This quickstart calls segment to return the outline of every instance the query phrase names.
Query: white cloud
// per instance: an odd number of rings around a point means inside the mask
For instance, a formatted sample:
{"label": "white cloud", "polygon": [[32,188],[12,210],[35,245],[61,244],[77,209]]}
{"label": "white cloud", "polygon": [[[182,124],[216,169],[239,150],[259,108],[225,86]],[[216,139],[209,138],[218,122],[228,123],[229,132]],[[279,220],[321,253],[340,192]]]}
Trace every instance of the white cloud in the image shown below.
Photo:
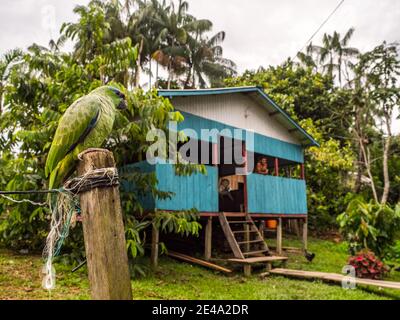
{"label": "white cloud", "polygon": [[[267,66],[279,64],[288,57],[293,57],[323,21],[339,2],[339,0],[247,0],[188,0],[190,5],[189,11],[197,17],[210,19],[214,24],[214,31],[225,30],[227,35],[224,45],[225,55],[236,62],[240,71],[257,68],[261,65]],[[0,15],[0,54],[13,47],[26,47],[34,42],[43,45],[47,45],[51,37],[55,37],[62,23],[77,19],[72,11],[76,4],[86,4],[89,0],[2,0]],[[351,26],[357,28],[350,44],[364,51],[371,49],[385,40],[389,42],[399,40],[400,20],[400,0],[345,0],[344,3],[314,39],[313,43],[318,43],[323,33],[337,31],[344,34]],[[54,7],[56,28],[52,30],[46,27],[48,21],[49,5]],[[400,125],[396,124],[396,131],[400,131]]]}
{"label": "white cloud", "polygon": [[[228,33],[224,45],[226,56],[237,62],[240,71],[250,68],[256,68],[260,65],[278,64],[298,51],[337,4],[340,0],[304,0],[300,1],[288,0],[203,0],[199,1],[189,0],[190,12],[200,18],[206,18],[213,21],[215,31],[224,30]],[[57,32],[63,22],[75,20],[76,18],[72,11],[76,4],[86,4],[89,0],[3,0],[0,15],[0,53],[14,47],[26,47],[35,41],[46,46],[51,36],[57,37]],[[400,0],[346,0],[335,14],[314,39],[317,43],[324,32],[331,32],[335,30],[344,33],[352,26],[356,28],[351,44],[363,50],[367,50],[380,43],[384,40],[391,41],[400,40],[398,31],[400,26]],[[49,8],[54,7],[56,26],[52,36],[52,31],[45,27]]]}

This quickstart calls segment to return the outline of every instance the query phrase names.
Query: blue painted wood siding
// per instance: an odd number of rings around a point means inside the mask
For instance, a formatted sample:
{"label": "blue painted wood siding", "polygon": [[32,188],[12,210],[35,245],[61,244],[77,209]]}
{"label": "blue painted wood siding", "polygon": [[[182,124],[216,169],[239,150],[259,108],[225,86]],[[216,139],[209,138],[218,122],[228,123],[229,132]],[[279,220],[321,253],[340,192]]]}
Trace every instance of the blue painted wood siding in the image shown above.
{"label": "blue painted wood siding", "polygon": [[[175,169],[172,164],[164,163],[158,163],[154,165],[150,164],[146,161],[131,164],[123,167],[119,169],[121,175],[128,174],[136,170],[142,173],[154,173],[158,181],[157,189],[161,191],[170,192],[174,193],[170,199],[154,199],[151,194],[142,195],[138,197],[141,205],[146,210],[152,210],[156,209],[165,210],[189,210],[194,208],[202,212],[218,212],[218,171],[216,167],[206,166],[207,174],[205,175],[198,173],[193,174],[190,176],[179,176],[175,175]],[[137,192],[136,186],[132,181],[126,180],[121,180],[121,192]]]}
{"label": "blue painted wood siding", "polygon": [[[218,212],[218,171],[216,167],[206,166],[207,170],[207,175],[203,175],[199,173],[188,176],[179,176],[175,175],[174,166],[170,164],[160,164],[152,165],[144,161],[120,168],[120,174],[131,171],[138,170],[144,173],[154,173],[158,181],[158,189],[162,191],[167,191],[175,193],[170,199],[161,200],[155,199],[149,194],[139,197],[139,201],[145,210],[152,210],[156,209],[165,210],[187,210],[195,208],[200,212]],[[307,214],[306,189],[306,185],[304,180],[284,178],[269,175],[249,174],[247,178],[248,209],[249,213],[281,214]],[[123,192],[137,192],[134,185],[131,181],[121,180],[121,188]]]}
{"label": "blue painted wood siding", "polygon": [[306,185],[304,180],[256,174],[249,174],[247,178],[248,209],[249,213],[288,214],[307,214]]}
{"label": "blue painted wood siding", "polygon": [[[144,173],[149,174],[155,174],[156,166],[151,164],[146,161],[143,161],[131,164],[119,168],[119,175],[124,178],[121,181],[121,192],[133,192],[137,193],[137,189],[135,185],[134,181],[129,179],[129,173],[136,172]],[[144,210],[154,210],[156,201],[150,192],[142,195],[137,195],[140,203]]]}
{"label": "blue painted wood siding", "polygon": [[171,199],[162,200],[157,198],[156,203],[156,208],[166,210],[187,210],[195,208],[200,212],[218,212],[218,171],[216,167],[206,166],[207,174],[205,175],[198,173],[193,174],[190,176],[179,176],[175,175],[175,170],[173,165],[169,164],[156,164],[156,171],[158,182],[158,189],[162,191],[169,191],[174,193]]}
{"label": "blue painted wood siding", "polygon": [[[256,133],[254,133],[254,147],[252,148],[248,144],[247,149],[258,153],[302,163],[304,162],[303,147],[299,145],[283,141]],[[212,120],[207,119],[185,112],[180,111],[184,117],[184,121],[178,124],[178,130],[190,129],[191,130],[185,131],[187,136],[201,140],[201,129],[216,129],[220,132],[224,129],[230,130],[233,135],[233,130],[237,128]],[[243,130],[243,137],[234,137],[240,140],[246,140],[245,130]],[[217,143],[217,138],[216,136],[209,140],[214,143]]]}

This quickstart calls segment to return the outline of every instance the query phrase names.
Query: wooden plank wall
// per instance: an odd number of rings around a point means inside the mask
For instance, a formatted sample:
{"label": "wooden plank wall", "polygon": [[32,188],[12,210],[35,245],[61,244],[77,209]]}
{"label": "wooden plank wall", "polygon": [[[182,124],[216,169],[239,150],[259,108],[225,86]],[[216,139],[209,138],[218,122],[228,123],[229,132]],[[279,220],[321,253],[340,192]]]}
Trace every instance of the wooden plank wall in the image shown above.
{"label": "wooden plank wall", "polygon": [[[252,148],[249,143],[247,143],[249,151],[253,151],[262,154],[302,163],[304,162],[303,150],[302,146],[262,135],[258,133],[254,133],[254,145]],[[190,129],[196,133],[196,137],[190,132],[186,132],[187,136],[201,140],[201,129],[216,129],[221,132],[222,130],[227,129],[233,134],[233,130],[238,128],[212,120],[211,120],[185,112],[181,111],[185,119],[185,120],[178,125],[178,130]],[[245,140],[245,130],[243,130],[243,135],[242,139]],[[217,138],[210,140],[214,143],[217,142]]]}
{"label": "wooden plank wall", "polygon": [[247,176],[248,191],[248,209],[249,213],[265,213],[288,214],[307,214],[306,185],[304,180],[256,174],[251,174]]}
{"label": "wooden plank wall", "polygon": [[218,212],[218,171],[216,167],[206,166],[207,174],[205,175],[198,173],[193,174],[190,176],[179,176],[175,175],[175,171],[173,165],[169,164],[158,164],[156,167],[156,171],[158,182],[158,189],[162,191],[168,191],[176,193],[171,199],[162,200],[157,198],[156,205],[156,209],[173,210],[188,210],[194,208],[198,209],[201,212]]}

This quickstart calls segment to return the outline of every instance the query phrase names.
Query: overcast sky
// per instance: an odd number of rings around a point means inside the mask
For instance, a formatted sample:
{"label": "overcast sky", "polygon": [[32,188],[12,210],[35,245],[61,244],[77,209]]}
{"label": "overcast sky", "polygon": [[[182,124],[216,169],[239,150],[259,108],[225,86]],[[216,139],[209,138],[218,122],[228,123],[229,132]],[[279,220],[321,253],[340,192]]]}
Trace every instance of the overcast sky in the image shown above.
{"label": "overcast sky", "polygon": [[[260,66],[275,65],[296,54],[341,0],[193,0],[189,0],[189,12],[199,18],[207,18],[214,22],[214,31],[225,30],[227,35],[224,45],[225,56],[237,62],[239,72],[248,69],[254,69]],[[87,0],[2,0],[0,12],[0,54],[14,47],[25,47],[35,42],[46,46],[51,37],[56,38],[60,27],[63,22],[77,20],[71,9],[77,4],[87,4]],[[313,42],[318,44],[323,33],[336,30],[343,34],[352,26],[356,29],[351,45],[356,47],[363,51],[371,49],[385,40],[391,42],[400,40],[400,0],[346,0],[329,21],[315,37]]]}
{"label": "overcast sky", "polygon": [[[239,72],[249,68],[254,69],[261,65],[278,64],[288,57],[293,56],[305,43],[322,22],[340,1],[335,0],[202,0],[189,0],[190,7],[189,11],[197,17],[210,19],[214,24],[214,31],[225,30],[228,35],[224,44],[226,56],[234,60],[238,64]],[[76,4],[84,4],[89,1],[82,0],[2,0],[0,15],[0,53],[17,46],[25,47],[34,42],[46,45],[51,37],[56,37],[62,22],[76,20],[72,10]],[[331,19],[315,37],[314,42],[319,42],[323,33],[335,30],[344,33],[352,26],[356,28],[351,44],[364,51],[369,49],[385,40],[389,42],[400,40],[400,0],[346,0]]]}

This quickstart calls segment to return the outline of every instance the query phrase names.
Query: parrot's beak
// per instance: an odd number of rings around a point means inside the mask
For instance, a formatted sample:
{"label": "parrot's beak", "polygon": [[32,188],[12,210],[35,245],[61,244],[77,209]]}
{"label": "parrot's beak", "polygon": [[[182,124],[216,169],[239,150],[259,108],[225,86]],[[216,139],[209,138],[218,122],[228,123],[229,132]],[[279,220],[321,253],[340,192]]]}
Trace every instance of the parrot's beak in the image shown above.
{"label": "parrot's beak", "polygon": [[125,100],[123,98],[117,107],[117,109],[121,110],[125,110],[127,108],[127,104]]}

